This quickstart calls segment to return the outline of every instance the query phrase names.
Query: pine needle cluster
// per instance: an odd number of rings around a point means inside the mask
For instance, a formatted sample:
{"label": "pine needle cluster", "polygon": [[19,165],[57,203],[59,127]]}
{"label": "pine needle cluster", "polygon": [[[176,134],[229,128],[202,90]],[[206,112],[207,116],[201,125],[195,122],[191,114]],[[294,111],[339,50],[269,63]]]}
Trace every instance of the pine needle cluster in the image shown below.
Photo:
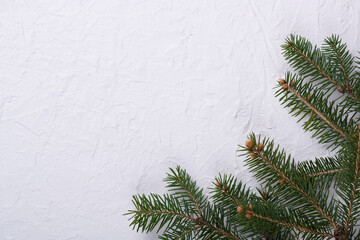
{"label": "pine needle cluster", "polygon": [[360,140],[359,136],[360,128],[360,61],[350,53],[345,43],[336,35],[326,38],[320,47],[314,46],[306,39],[300,36],[290,35],[282,46],[283,55],[294,70],[278,81],[276,95],[282,105],[301,123],[305,131],[310,131],[316,139],[334,152],[334,157],[324,157],[303,161],[296,160],[271,139],[251,134],[243,146],[239,146],[239,155],[243,157],[247,166],[262,187],[253,192],[243,183],[234,176],[221,174],[214,180],[210,195],[206,197],[202,190],[183,168],[178,167],[170,171],[165,179],[169,193],[164,195],[153,194],[133,196],[133,202],[135,209],[128,212],[132,227],[138,231],[149,232],[155,230],[159,233],[159,239],[232,239],[236,240],[251,239],[334,239],[341,240],[360,239],[360,233],[357,227],[360,219]]}

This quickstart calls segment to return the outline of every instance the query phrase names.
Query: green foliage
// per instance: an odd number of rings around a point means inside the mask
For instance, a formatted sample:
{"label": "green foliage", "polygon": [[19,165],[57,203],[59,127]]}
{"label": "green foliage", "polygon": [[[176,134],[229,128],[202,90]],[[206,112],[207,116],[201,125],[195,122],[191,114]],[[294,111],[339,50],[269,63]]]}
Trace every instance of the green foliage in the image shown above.
{"label": "green foliage", "polygon": [[313,132],[313,137],[319,139],[319,143],[328,143],[330,148],[335,148],[348,139],[357,130],[354,119],[354,112],[351,116],[347,108],[341,107],[335,100],[331,101],[329,99],[330,96],[318,88],[313,86],[312,82],[305,82],[304,78],[295,74],[287,73],[285,76],[285,81],[291,84],[291,90],[284,91],[280,83],[275,96],[279,98],[281,104],[290,109],[290,114],[296,117],[299,117],[298,121],[304,121],[303,126],[304,130]]}
{"label": "green foliage", "polygon": [[279,80],[275,95],[283,106],[289,109],[289,113],[301,122],[304,130],[312,132],[312,137],[333,151],[334,157],[322,157],[300,162],[296,160],[271,139],[251,134],[244,146],[240,146],[239,153],[249,170],[262,186],[255,193],[233,175],[220,175],[216,177],[209,196],[205,196],[202,189],[196,185],[187,172],[179,167],[170,170],[165,180],[169,193],[161,196],[156,194],[133,196],[133,202],[135,209],[128,212],[132,227],[138,231],[148,232],[156,230],[160,239],[270,239],[274,240],[281,239],[360,239],[360,232],[357,228],[360,220],[360,125],[360,83],[359,58],[353,57],[347,47],[338,36],[334,35],[325,39],[321,47],[314,46],[306,39],[300,36],[291,35],[282,46],[284,57],[296,72],[286,73],[284,78]]}
{"label": "green foliage", "polygon": [[177,166],[176,170],[170,169],[171,172],[165,180],[169,189],[173,193],[172,195],[166,194],[162,196],[155,194],[133,196],[133,203],[137,210],[132,210],[127,214],[132,215],[131,219],[132,221],[131,225],[138,231],[149,232],[157,228],[157,232],[162,229],[165,229],[159,239],[246,239],[240,236],[236,225],[232,224],[234,222],[226,220],[227,211],[213,204],[203,195],[202,190],[197,187],[195,181],[192,181],[190,176],[181,168]]}

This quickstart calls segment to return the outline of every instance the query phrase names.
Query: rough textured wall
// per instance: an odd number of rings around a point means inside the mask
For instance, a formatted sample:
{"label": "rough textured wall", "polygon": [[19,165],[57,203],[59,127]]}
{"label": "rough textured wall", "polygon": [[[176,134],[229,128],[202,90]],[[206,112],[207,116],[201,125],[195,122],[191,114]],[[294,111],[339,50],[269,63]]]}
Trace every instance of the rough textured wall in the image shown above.
{"label": "rough textured wall", "polygon": [[251,131],[272,137],[298,159],[302,160],[327,154],[325,148],[312,140],[278,103],[273,96],[275,82],[289,68],[282,58],[279,46],[289,33],[300,34],[317,43],[332,33],[339,33],[353,50],[359,50],[359,16],[360,4],[356,1],[277,1],[155,0],[151,1],[99,0],[86,1],[4,0],[0,2],[0,154],[0,239],[156,239],[155,234],[145,235],[131,231],[124,213],[131,208],[131,195],[139,193],[164,192],[162,180],[168,167],[179,165],[187,169],[202,186],[209,187],[217,172],[233,173],[254,187],[256,183],[236,155],[237,143],[243,143]]}

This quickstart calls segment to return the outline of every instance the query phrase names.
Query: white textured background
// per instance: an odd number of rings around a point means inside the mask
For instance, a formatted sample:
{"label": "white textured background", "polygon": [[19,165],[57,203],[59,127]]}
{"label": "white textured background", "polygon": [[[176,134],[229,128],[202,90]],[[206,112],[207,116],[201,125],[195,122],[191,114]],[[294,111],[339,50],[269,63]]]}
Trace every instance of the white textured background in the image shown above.
{"label": "white textured background", "polygon": [[289,33],[300,34],[317,43],[332,33],[339,33],[354,52],[359,49],[359,1],[274,1],[156,0],[150,1],[98,0],[16,1],[0,0],[0,232],[0,239],[94,239],[157,239],[154,234],[145,235],[134,232],[129,228],[127,218],[122,215],[131,207],[131,195],[139,193],[164,192],[162,180],[168,167],[180,165],[188,170],[202,186],[209,187],[217,172],[233,173],[251,185],[256,184],[236,156],[237,144],[245,141],[246,135],[253,131],[273,138],[300,160],[328,154],[323,147],[316,144],[287,113],[273,96],[275,82],[288,68],[281,55],[280,46]]}

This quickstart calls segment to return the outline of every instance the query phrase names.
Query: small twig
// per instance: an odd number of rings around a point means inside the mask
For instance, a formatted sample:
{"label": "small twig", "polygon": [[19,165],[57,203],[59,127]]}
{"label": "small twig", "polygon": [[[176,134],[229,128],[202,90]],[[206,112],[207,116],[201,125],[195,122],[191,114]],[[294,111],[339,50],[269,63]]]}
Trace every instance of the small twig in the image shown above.
{"label": "small twig", "polygon": [[188,194],[194,203],[199,214],[199,216],[202,216],[202,214],[199,206],[196,200],[195,199],[195,198],[191,193],[185,186],[185,185],[180,178],[177,178],[179,182],[180,182],[182,186]]}
{"label": "small twig", "polygon": [[232,239],[238,240],[242,240],[234,236],[229,233],[228,233],[225,231],[212,225],[207,222],[205,222],[205,225],[212,228],[218,232]]}
{"label": "small twig", "polygon": [[300,231],[308,232],[313,234],[320,235],[326,237],[330,237],[330,238],[334,237],[333,235],[326,233],[314,231],[310,229],[285,222],[284,222],[274,219],[257,214],[252,211],[247,211],[252,214],[252,216],[265,220],[269,222],[271,222],[288,227],[296,229]]}
{"label": "small twig", "polygon": [[288,84],[288,88],[290,92],[291,92],[298,98],[307,106],[324,121],[336,131],[345,138],[348,139],[350,139],[347,134],[342,131],[338,126],[333,123],[324,115],[317,109],[313,106],[304,98],[293,88],[289,85]]}
{"label": "small twig", "polygon": [[343,65],[343,63],[339,55],[335,45],[331,42],[329,41],[330,44],[334,52],[334,53],[338,60],[340,64],[340,66],[344,75],[346,79],[347,88],[350,89],[350,80],[347,74]]}
{"label": "small twig", "polygon": [[358,186],[359,170],[360,151],[360,125],[359,128],[359,138],[357,144],[357,155],[355,165],[354,183],[353,183],[351,199],[350,199],[348,212],[345,227],[345,232],[349,231],[348,230],[349,225],[352,212],[352,206],[355,199],[355,193]]}
{"label": "small twig", "polygon": [[316,176],[329,174],[341,171],[347,170],[347,168],[343,168],[341,169],[335,169],[327,171],[314,173],[310,174],[308,174],[309,177],[313,177]]}
{"label": "small twig", "polygon": [[200,225],[195,225],[194,227],[188,230],[182,234],[181,233],[181,237],[180,235],[176,240],[179,240],[183,237],[195,230],[204,226]]}
{"label": "small twig", "polygon": [[199,221],[195,218],[188,215],[176,212],[168,211],[164,210],[162,211],[158,210],[146,211],[141,210],[134,212],[137,214],[168,214],[175,215],[189,219],[193,221],[197,222]]}

